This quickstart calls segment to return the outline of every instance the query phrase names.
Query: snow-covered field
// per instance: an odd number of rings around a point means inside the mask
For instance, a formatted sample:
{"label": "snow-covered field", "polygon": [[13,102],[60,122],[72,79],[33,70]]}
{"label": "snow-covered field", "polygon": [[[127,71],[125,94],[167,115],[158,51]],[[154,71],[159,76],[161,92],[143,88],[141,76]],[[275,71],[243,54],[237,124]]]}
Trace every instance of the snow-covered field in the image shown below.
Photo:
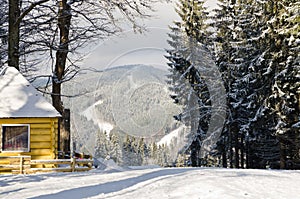
{"label": "snow-covered field", "polygon": [[295,199],[300,198],[300,171],[260,170],[245,170],[210,168],[132,168],[121,171],[113,170],[99,170],[95,169],[88,172],[76,173],[55,173],[28,175],[0,175],[0,199],[9,198],[13,199],[32,198],[74,199],[89,198],[107,198],[138,199],[143,198],[152,199],[175,198],[200,199],[213,198],[217,199],[234,198],[240,199],[245,198],[249,199],[270,198],[278,199],[282,198],[291,199]]}

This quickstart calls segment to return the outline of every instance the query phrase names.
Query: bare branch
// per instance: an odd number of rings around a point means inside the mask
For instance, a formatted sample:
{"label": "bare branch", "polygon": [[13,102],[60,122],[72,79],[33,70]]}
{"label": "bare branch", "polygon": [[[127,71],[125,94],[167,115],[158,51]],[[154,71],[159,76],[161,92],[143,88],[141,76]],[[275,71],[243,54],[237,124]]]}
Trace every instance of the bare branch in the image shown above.
{"label": "bare branch", "polygon": [[15,25],[20,25],[21,22],[26,15],[28,15],[28,13],[32,11],[35,7],[49,1],[50,0],[40,0],[40,1],[32,3],[24,12],[20,15],[15,23]]}
{"label": "bare branch", "polygon": [[50,92],[48,92],[44,90],[42,90],[38,88],[36,88],[37,90],[44,94],[50,95],[54,95],[63,97],[72,98],[79,97],[85,95],[89,93],[92,93],[87,91],[86,92],[74,95],[67,95],[61,94],[57,94]]}

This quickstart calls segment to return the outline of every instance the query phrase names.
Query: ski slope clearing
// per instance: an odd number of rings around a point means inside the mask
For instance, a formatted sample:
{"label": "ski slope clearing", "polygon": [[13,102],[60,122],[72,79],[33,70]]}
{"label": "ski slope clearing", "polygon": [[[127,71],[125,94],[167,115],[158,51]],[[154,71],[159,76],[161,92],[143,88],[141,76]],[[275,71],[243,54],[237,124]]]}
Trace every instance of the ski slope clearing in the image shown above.
{"label": "ski slope clearing", "polygon": [[179,199],[185,198],[192,199],[218,199],[222,198],[253,199],[265,198],[276,199],[284,198],[293,199],[300,198],[300,171],[260,170],[246,170],[207,168],[135,168],[122,171],[110,170],[103,171],[94,169],[89,172],[75,173],[59,173],[28,175],[4,175],[0,176],[0,199],[10,198],[13,199],[19,198],[58,199],[104,198],[137,199],[143,198],[152,199],[162,198]]}

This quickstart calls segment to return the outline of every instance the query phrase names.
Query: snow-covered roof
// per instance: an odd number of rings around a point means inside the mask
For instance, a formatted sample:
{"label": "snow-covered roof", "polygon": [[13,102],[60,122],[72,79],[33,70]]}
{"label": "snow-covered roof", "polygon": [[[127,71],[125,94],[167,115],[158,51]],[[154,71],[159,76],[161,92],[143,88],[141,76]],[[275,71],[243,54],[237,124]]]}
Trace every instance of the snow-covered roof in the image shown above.
{"label": "snow-covered roof", "polygon": [[26,79],[16,68],[12,67],[6,67],[0,71],[0,118],[4,118],[37,117],[59,117],[61,116],[57,110],[48,102],[46,100]]}

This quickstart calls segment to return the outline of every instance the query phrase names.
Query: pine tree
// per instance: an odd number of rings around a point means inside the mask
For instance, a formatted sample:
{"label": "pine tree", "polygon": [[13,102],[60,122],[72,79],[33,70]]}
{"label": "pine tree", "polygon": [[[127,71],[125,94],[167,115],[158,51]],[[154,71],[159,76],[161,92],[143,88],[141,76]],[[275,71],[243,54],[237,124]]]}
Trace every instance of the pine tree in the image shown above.
{"label": "pine tree", "polygon": [[[215,10],[215,14],[213,17],[213,25],[216,30],[216,36],[214,42],[215,44],[214,55],[216,63],[222,75],[222,77],[225,83],[226,93],[227,91],[228,111],[229,111],[228,115],[222,135],[218,143],[218,149],[221,150],[218,155],[222,155],[223,165],[225,168],[229,164],[230,167],[233,167],[234,161],[234,156],[233,151],[235,136],[236,132],[233,132],[233,127],[235,124],[235,120],[234,111],[232,111],[230,99],[230,93],[233,93],[234,89],[232,88],[234,83],[235,75],[238,71],[232,70],[232,55],[234,54],[235,50],[232,45],[234,37],[234,15],[235,13],[233,9],[234,7],[234,3],[230,1],[224,0],[219,0],[218,2],[219,8]],[[235,97],[234,95],[231,97]]]}
{"label": "pine tree", "polygon": [[192,166],[200,166],[199,155],[202,141],[208,128],[209,112],[210,101],[209,100],[209,92],[201,75],[192,62],[198,55],[195,54],[195,45],[199,42],[204,43],[208,43],[208,39],[207,26],[206,22],[208,18],[208,14],[203,5],[203,1],[195,0],[180,0],[177,6],[177,12],[181,18],[181,22],[174,22],[174,26],[170,28],[171,32],[169,35],[170,39],[168,42],[173,49],[168,51],[168,56],[171,75],[169,76],[171,84],[171,89],[174,93],[173,97],[175,101],[183,106],[183,112],[175,118],[181,121],[186,125],[191,127],[191,135],[189,144],[191,155]]}
{"label": "pine tree", "polygon": [[[276,160],[277,147],[275,138],[272,131],[274,114],[267,110],[265,103],[266,98],[271,94],[271,87],[274,74],[270,68],[271,53],[273,38],[272,34],[265,34],[270,28],[267,22],[270,18],[270,9],[267,5],[267,1],[255,1],[251,0],[229,1],[219,1],[221,7],[216,11],[215,22],[215,26],[217,30],[216,45],[216,52],[215,50],[216,61],[222,73],[226,84],[228,99],[228,108],[229,112],[222,138],[219,142],[219,149],[222,154],[223,166],[228,166],[227,159],[229,162],[229,167],[245,167],[249,168],[254,167],[264,161]],[[268,149],[274,152],[274,156],[266,155],[265,150]],[[265,146],[269,146],[266,148],[259,146]]]}
{"label": "pine tree", "polygon": [[143,165],[146,161],[147,157],[146,159],[147,153],[147,149],[146,145],[144,141],[144,138],[139,138],[138,141],[138,154],[140,158],[140,162],[142,162],[139,164]]}
{"label": "pine tree", "polygon": [[[263,113],[265,97],[270,95],[270,87],[273,77],[272,73],[264,75],[268,67],[264,62],[261,62],[261,56],[265,56],[266,44],[259,39],[263,34],[263,28],[265,24],[262,7],[257,1],[249,0],[240,0],[234,7],[234,21],[233,32],[234,36],[231,44],[234,50],[232,54],[231,63],[231,67],[234,75],[233,83],[229,92],[230,109],[232,114],[233,122],[233,128],[236,132],[234,134],[235,167],[251,167],[250,161],[254,163],[251,165],[261,165],[260,168],[265,168],[266,162],[276,160],[278,151],[275,138],[270,130],[271,126],[264,127],[271,123],[272,113],[268,114],[269,117],[264,117]],[[254,122],[258,116],[263,123],[258,124]],[[273,157],[266,152],[266,149],[273,152]],[[255,151],[253,149],[256,144]]]}
{"label": "pine tree", "polygon": [[299,32],[300,30],[299,26],[300,18],[299,14],[300,10],[300,2],[297,1],[285,0],[284,1],[271,4],[276,15],[270,20],[274,33],[275,42],[272,51],[274,67],[272,68],[275,74],[275,81],[272,87],[272,94],[268,100],[270,108],[276,112],[276,135],[280,143],[280,154],[281,168],[293,168],[295,163],[300,161],[300,133],[299,129],[300,111],[300,97],[299,93],[300,87],[300,59],[299,61],[300,49],[299,44],[300,36]]}
{"label": "pine tree", "polygon": [[110,148],[109,145],[109,141],[106,134],[100,131],[96,134],[96,139],[95,150],[94,157],[98,158],[102,158],[104,159],[108,157],[109,155]]}
{"label": "pine tree", "polygon": [[118,135],[113,133],[111,133],[110,136],[110,151],[109,151],[111,159],[113,159],[118,165],[122,165],[123,163],[123,151],[121,146],[121,142]]}
{"label": "pine tree", "polygon": [[156,143],[154,142],[153,141],[150,145],[150,152],[149,156],[152,160],[154,163],[156,159],[157,160],[158,147]]}
{"label": "pine tree", "polygon": [[184,31],[188,37],[192,37],[196,39],[199,43],[200,42],[204,44],[207,44],[209,39],[208,34],[208,27],[207,23],[208,17],[208,12],[207,12],[205,7],[204,6],[204,1],[200,0],[180,0],[177,6],[176,12],[177,12],[181,19],[181,21],[180,25],[184,30]]}

